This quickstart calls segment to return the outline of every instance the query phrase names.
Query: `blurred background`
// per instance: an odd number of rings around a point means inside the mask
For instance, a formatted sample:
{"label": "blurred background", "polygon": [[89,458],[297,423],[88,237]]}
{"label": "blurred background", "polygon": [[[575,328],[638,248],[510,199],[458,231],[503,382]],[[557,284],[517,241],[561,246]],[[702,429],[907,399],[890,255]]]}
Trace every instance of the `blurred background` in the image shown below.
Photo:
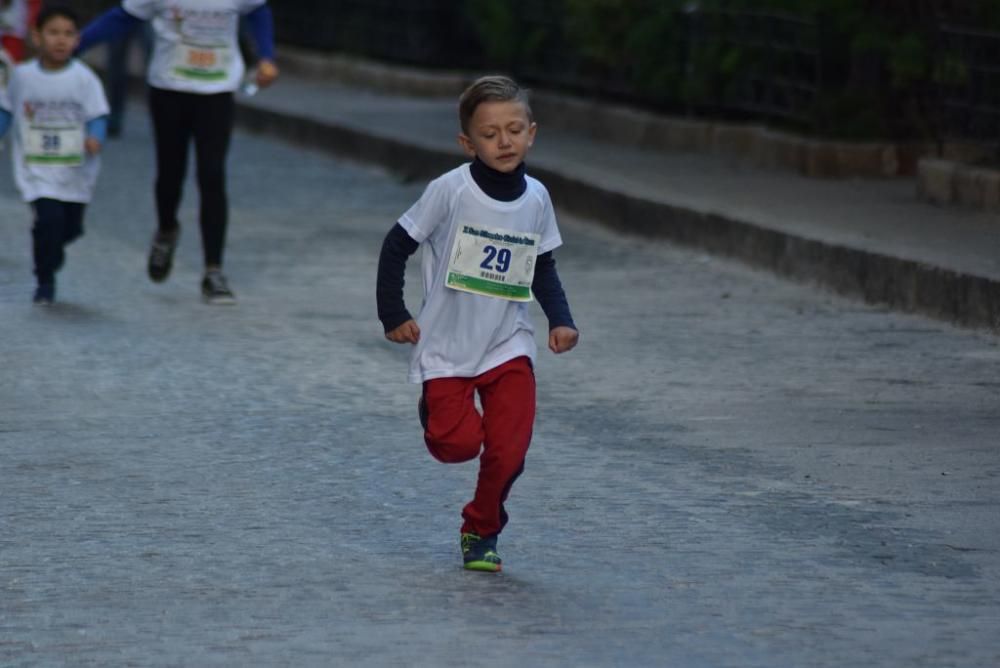
{"label": "blurred background", "polygon": [[[1000,164],[1000,3],[973,0],[282,0],[270,3],[275,16],[277,39],[281,44],[439,70],[505,71],[535,86],[636,105],[656,111],[700,117],[763,122],[774,127],[830,139],[912,141],[928,144],[920,153],[961,154],[970,162]],[[87,16],[117,3],[105,0],[75,2]]]}

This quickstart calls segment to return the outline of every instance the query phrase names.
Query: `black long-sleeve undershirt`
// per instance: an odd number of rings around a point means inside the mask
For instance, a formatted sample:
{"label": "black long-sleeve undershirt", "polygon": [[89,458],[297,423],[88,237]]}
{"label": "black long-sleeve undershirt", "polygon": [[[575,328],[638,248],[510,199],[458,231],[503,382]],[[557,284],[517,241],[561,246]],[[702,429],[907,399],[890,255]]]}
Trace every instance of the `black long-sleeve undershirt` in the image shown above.
{"label": "black long-sleeve undershirt", "polygon": [[396,223],[388,233],[384,239],[379,259],[376,290],[378,317],[383,324],[386,333],[413,318],[405,307],[403,296],[406,260],[419,248],[419,243],[412,239],[403,227]]}
{"label": "black long-sleeve undershirt", "polygon": [[[378,267],[376,294],[378,316],[387,333],[412,318],[405,306],[403,292],[406,261],[420,246],[397,222],[387,234],[383,242]],[[554,255],[549,251],[538,256],[532,284],[532,291],[549,322],[550,330],[561,325],[576,329],[557,270]],[[470,166],[470,171],[477,185],[489,196],[500,201],[514,201],[526,191],[525,168],[523,163],[514,172],[507,174],[492,169],[476,158]]]}

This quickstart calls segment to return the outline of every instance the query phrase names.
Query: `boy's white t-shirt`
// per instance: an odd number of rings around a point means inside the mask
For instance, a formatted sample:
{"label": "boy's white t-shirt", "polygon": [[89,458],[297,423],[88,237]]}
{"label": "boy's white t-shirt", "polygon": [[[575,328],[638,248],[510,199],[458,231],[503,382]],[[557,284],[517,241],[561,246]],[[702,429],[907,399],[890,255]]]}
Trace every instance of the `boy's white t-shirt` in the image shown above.
{"label": "boy's white t-shirt", "polygon": [[539,235],[538,255],[553,250],[562,244],[550,197],[544,186],[534,178],[527,177],[527,191],[516,201],[502,202],[491,198],[482,191],[472,178],[469,165],[465,164],[439,177],[430,183],[421,197],[398,221],[408,234],[423,247],[422,262],[424,302],[416,319],[421,331],[420,341],[413,349],[408,380],[415,383],[443,377],[475,377],[519,356],[527,356],[534,361],[537,350],[527,304],[458,291],[446,286],[451,251],[457,232],[465,225]]}
{"label": "boy's white t-shirt", "polygon": [[239,17],[265,4],[267,0],[124,0],[122,6],[128,13],[143,20],[151,20],[155,35],[154,47],[147,78],[149,84],[156,88],[201,94],[211,94],[237,91],[245,72],[245,66],[238,44]]}
{"label": "boy's white t-shirt", "polygon": [[109,108],[100,80],[86,65],[75,59],[59,70],[44,70],[36,59],[19,65],[15,68],[7,93],[6,107],[13,117],[11,132],[13,139],[12,157],[16,184],[26,202],[42,198],[84,203],[89,202],[98,176],[100,165],[98,156],[88,156],[83,148],[86,123],[109,113]]}

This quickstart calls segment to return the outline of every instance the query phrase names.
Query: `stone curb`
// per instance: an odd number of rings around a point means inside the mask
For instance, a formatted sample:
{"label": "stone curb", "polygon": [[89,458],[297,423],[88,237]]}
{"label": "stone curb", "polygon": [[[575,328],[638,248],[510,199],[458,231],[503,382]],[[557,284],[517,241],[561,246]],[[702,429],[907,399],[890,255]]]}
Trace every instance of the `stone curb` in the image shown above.
{"label": "stone curb", "polygon": [[994,212],[1000,212],[1000,170],[976,167],[945,159],[927,158],[919,161],[917,191],[919,197],[931,203],[943,205],[957,204]]}
{"label": "stone curb", "polygon": [[[546,126],[616,143],[653,149],[699,151],[730,155],[763,167],[784,169],[815,178],[886,177],[915,175],[918,156],[928,153],[928,147],[918,144],[901,144],[870,142],[840,142],[807,138],[757,125],[723,123],[663,115],[631,107],[548,91],[536,90],[532,92],[532,104],[536,117]],[[384,64],[353,56],[323,53],[282,45],[279,58],[282,68],[305,77],[332,78],[347,84],[396,94],[437,97],[456,97],[479,74],[471,72],[429,72],[410,67]]]}
{"label": "stone curb", "polygon": [[[1000,281],[859,249],[835,245],[761,227],[748,222],[614,192],[549,169],[535,167],[532,172],[546,184],[556,202],[574,214],[597,221],[624,232],[657,237],[739,260],[787,277],[822,286],[843,295],[903,311],[919,313],[965,326],[1000,333]],[[347,158],[379,164],[412,180],[429,179],[463,162],[460,153],[411,144],[344,125],[278,113],[243,103],[238,105],[238,123],[247,130],[269,134],[315,149],[321,149]]]}
{"label": "stone curb", "polygon": [[675,151],[698,151],[726,155],[747,160],[755,166],[788,170],[811,178],[892,177],[914,175],[919,155],[927,151],[921,145],[825,141],[801,137],[762,126],[715,122],[666,116],[633,108],[583,99],[550,92],[535,91],[531,97],[536,116],[547,125],[593,138],[656,150]]}
{"label": "stone curb", "polygon": [[348,55],[313,51],[282,45],[277,59],[282,70],[310,78],[335,79],[346,84],[390,93],[426,97],[457,97],[476,75],[454,72],[429,72],[415,68],[398,65],[389,65]]}

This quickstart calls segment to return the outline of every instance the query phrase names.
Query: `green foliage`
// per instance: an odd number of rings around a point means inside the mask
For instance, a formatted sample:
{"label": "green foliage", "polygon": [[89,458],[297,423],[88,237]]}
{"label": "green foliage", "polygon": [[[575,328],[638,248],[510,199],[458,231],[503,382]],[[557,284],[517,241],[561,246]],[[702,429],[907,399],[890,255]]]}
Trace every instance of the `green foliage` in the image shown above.
{"label": "green foliage", "polygon": [[562,3],[567,44],[574,50],[584,71],[601,80],[609,80],[629,87],[635,95],[653,101],[677,99],[681,91],[681,54],[678,48],[681,35],[677,17],[678,1],[640,2],[625,0],[566,0]]}
{"label": "green foliage", "polygon": [[531,61],[536,55],[543,42],[549,37],[549,31],[544,25],[528,22],[522,10],[524,3],[513,0],[467,0],[465,4],[465,14],[475,28],[490,66],[506,70],[516,69],[519,64]]}
{"label": "green foliage", "polygon": [[508,67],[514,63],[519,46],[516,39],[516,19],[513,3],[498,0],[468,0],[466,11],[476,29],[488,59],[499,66]]}
{"label": "green foliage", "polygon": [[[961,53],[936,51],[937,3],[901,3],[894,0],[546,0],[465,0],[464,4],[491,67],[506,67],[516,74],[529,69],[535,79],[576,82],[576,86],[627,96],[665,109],[689,109],[707,113],[739,107],[731,103],[756,80],[798,80],[807,85],[819,83],[809,107],[798,111],[808,119],[797,125],[820,135],[857,138],[929,137],[935,134],[932,95],[934,85],[961,87],[969,81],[969,68]],[[964,3],[961,21],[979,28],[1000,30],[1000,2]],[[775,17],[792,34],[760,35],[760,46],[745,31],[733,33],[734,16],[752,26],[755,17]],[[808,53],[819,52],[817,81],[810,81]],[[788,39],[795,48],[768,48],[766,41]]]}

